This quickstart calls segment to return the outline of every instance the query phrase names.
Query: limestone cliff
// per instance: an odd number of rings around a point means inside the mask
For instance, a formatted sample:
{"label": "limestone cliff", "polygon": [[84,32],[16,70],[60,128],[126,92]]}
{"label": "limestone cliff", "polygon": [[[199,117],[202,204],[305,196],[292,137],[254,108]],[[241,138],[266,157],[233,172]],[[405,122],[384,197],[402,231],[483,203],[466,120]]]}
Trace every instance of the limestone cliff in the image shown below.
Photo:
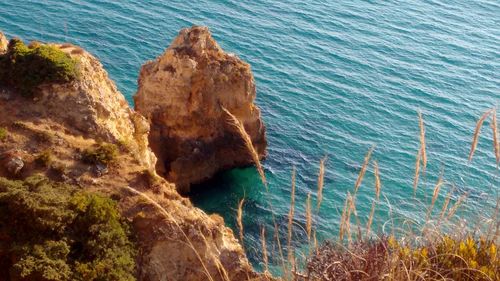
{"label": "limestone cliff", "polygon": [[[224,226],[223,219],[216,215],[209,216],[178,194],[174,185],[155,174],[153,169],[156,159],[148,145],[149,124],[143,117],[128,107],[127,103],[97,59],[79,47],[67,44],[53,44],[77,61],[80,74],[76,80],[68,83],[40,85],[33,97],[28,98],[21,96],[6,85],[0,85],[0,126],[5,134],[0,141],[0,176],[12,178],[24,178],[39,172],[54,180],[67,182],[88,190],[100,192],[118,201],[121,212],[131,223],[139,245],[139,255],[137,259],[138,280],[150,281],[171,280],[209,280],[207,273],[215,280],[222,280],[226,271],[230,280],[260,280],[249,264],[241,247],[230,229]],[[82,161],[84,153],[102,142],[113,144],[120,149],[115,160],[105,165]],[[141,192],[158,204],[156,205],[133,190]]]}
{"label": "limestone cliff", "polygon": [[214,40],[207,27],[193,27],[181,31],[164,54],[153,61],[146,63],[141,69],[138,92],[134,98],[136,110],[146,117],[151,122],[151,132],[149,138],[152,148],[158,158],[157,171],[171,181],[176,183],[179,188],[186,188],[192,183],[197,183],[212,177],[217,171],[252,164],[251,158],[244,146],[240,137],[227,122],[227,117],[221,109],[223,105],[243,123],[260,157],[264,157],[266,153],[265,128],[261,120],[260,111],[254,103],[256,95],[255,81],[249,65],[233,54],[225,53]]}
{"label": "limestone cliff", "polygon": [[149,169],[154,169],[156,158],[149,148],[148,141],[149,125],[144,117],[132,110],[123,96],[117,89],[115,84],[110,79],[99,61],[94,57],[80,48],[67,44],[57,46],[70,55],[78,59],[78,67],[82,78],[73,83],[67,84],[55,84],[42,86],[32,106],[36,108],[30,109],[39,115],[51,119],[58,124],[70,124],[74,134],[80,134],[88,138],[93,138],[97,140],[114,143],[119,142],[128,145],[135,155],[137,160]]}

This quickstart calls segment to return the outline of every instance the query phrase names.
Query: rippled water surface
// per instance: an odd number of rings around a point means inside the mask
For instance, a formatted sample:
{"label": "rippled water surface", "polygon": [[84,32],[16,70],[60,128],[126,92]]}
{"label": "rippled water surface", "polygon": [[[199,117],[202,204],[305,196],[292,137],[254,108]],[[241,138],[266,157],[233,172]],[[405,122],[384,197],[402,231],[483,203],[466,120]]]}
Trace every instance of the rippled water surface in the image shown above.
{"label": "rippled water surface", "polygon": [[[147,60],[153,59],[163,51],[181,28],[196,24],[209,26],[214,36],[225,50],[235,53],[251,64],[256,78],[258,91],[257,103],[261,107],[268,134],[269,156],[264,163],[270,186],[269,195],[265,192],[256,172],[252,168],[229,171],[200,187],[193,198],[196,204],[208,212],[218,212],[234,228],[237,201],[246,196],[245,213],[246,247],[252,261],[258,266],[260,258],[259,234],[261,225],[272,234],[273,227],[268,202],[272,203],[278,225],[286,225],[292,166],[297,169],[296,244],[304,243],[303,233],[305,200],[308,192],[315,198],[319,159],[328,155],[323,205],[317,221],[318,239],[324,239],[337,234],[339,217],[347,191],[351,192],[365,154],[372,145],[377,145],[372,157],[379,162],[384,197],[377,210],[376,229],[380,229],[388,219],[391,205],[392,213],[416,220],[422,220],[420,201],[428,202],[434,183],[442,169],[448,183],[444,189],[456,186],[455,198],[464,192],[469,192],[468,207],[472,213],[487,212],[494,203],[500,185],[495,167],[489,123],[485,124],[473,164],[468,165],[466,160],[476,119],[485,109],[500,103],[500,3],[496,1],[470,1],[462,0],[440,1],[346,1],[238,1],[112,1],[0,0],[0,27],[9,37],[18,36],[26,40],[63,41],[81,45],[98,57],[131,103],[140,66]],[[429,164],[414,201],[412,189],[415,157],[418,146],[418,108],[423,112],[426,124]],[[365,222],[373,197],[373,172],[370,166],[358,196],[358,216]]]}

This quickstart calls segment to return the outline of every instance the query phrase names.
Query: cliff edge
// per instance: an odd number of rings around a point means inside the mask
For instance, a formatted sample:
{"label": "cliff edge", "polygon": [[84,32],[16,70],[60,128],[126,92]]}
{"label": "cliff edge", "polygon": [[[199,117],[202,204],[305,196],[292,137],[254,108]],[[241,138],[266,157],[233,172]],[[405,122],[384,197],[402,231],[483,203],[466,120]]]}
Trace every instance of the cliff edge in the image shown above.
{"label": "cliff edge", "polygon": [[[18,41],[11,41],[9,48],[16,46],[19,55],[29,55],[31,59],[40,60],[42,55],[50,54],[42,59],[56,57],[73,66],[78,73],[70,81],[34,84],[29,96],[21,95],[11,73],[2,72],[3,77],[0,81],[0,177],[21,180],[33,175],[42,175],[54,181],[70,184],[90,192],[97,192],[115,200],[122,215],[130,224],[138,245],[138,254],[136,260],[137,280],[151,281],[170,280],[260,280],[259,275],[254,272],[236,238],[220,216],[206,214],[177,193],[175,186],[155,173],[156,158],[148,144],[149,125],[146,119],[129,107],[124,97],[117,89],[98,60],[83,49],[70,44],[51,44],[33,43],[28,47]],[[39,78],[40,68],[22,70]],[[10,58],[0,57],[0,62],[10,64],[15,61]],[[0,236],[0,246],[3,239],[12,239]]]}
{"label": "cliff edge", "polygon": [[142,67],[138,81],[139,87],[137,93],[134,97],[136,110],[150,121],[151,127],[149,138],[151,147],[158,158],[157,171],[184,191],[188,190],[190,184],[201,182],[208,179],[221,170],[252,164],[252,159],[239,136],[227,121],[227,117],[221,108],[224,107],[237,117],[249,135],[260,158],[266,156],[266,145],[265,128],[261,119],[260,111],[254,102],[256,95],[255,81],[249,65],[233,54],[225,53],[213,38],[207,27],[195,27],[183,29],[164,53],[154,61],[150,61]]}

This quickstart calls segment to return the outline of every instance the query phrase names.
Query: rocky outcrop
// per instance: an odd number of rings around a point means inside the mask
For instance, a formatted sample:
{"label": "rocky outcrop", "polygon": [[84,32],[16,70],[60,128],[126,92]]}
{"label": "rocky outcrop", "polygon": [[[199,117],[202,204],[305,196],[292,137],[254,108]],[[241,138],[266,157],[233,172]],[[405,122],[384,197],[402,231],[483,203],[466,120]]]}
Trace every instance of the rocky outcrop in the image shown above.
{"label": "rocky outcrop", "polygon": [[149,148],[148,142],[149,124],[142,116],[130,108],[124,97],[117,89],[115,84],[111,81],[98,60],[87,52],[78,47],[67,44],[57,45],[60,49],[77,59],[81,78],[73,83],[45,85],[40,87],[40,91],[35,100],[36,112],[41,116],[45,116],[61,124],[70,124],[75,134],[79,134],[102,141],[114,143],[118,142],[126,144],[134,150],[138,160],[151,169],[155,166],[156,158]]}
{"label": "rocky outcrop", "polygon": [[254,78],[249,65],[233,54],[225,53],[215,41],[206,27],[193,27],[182,30],[165,53],[153,61],[146,63],[141,69],[138,92],[134,98],[136,110],[146,117],[151,122],[150,145],[158,158],[157,171],[171,181],[176,183],[178,187],[184,190],[192,183],[197,183],[212,177],[217,171],[252,164],[251,157],[245,148],[241,138],[227,121],[227,117],[221,108],[223,106],[243,123],[261,159],[266,153],[265,128],[261,120],[260,111],[255,104],[256,90]]}
{"label": "rocky outcrop", "polygon": [[7,51],[8,45],[8,41],[4,34],[0,31],[0,54],[1,54]]}
{"label": "rocky outcrop", "polygon": [[[67,182],[111,197],[118,202],[122,214],[131,224],[139,249],[139,255],[137,259],[138,281],[186,280],[196,281],[209,280],[226,280],[223,275],[228,274],[229,280],[261,280],[251,267],[242,248],[229,228],[225,226],[222,218],[216,215],[209,216],[178,194],[174,185],[153,173],[156,158],[149,148],[148,141],[149,124],[146,119],[130,108],[97,59],[82,49],[68,44],[56,45],[58,48],[68,54],[77,61],[80,74],[77,80],[69,83],[44,85],[40,86],[32,98],[23,97],[7,87],[0,85],[0,89],[6,96],[0,99],[0,127],[5,129],[7,136],[0,143],[0,177],[24,178],[39,172],[54,180]],[[92,165],[82,161],[82,152],[95,146],[99,142],[114,143],[120,148],[115,160],[106,166],[106,172],[96,176],[93,172]]]}
{"label": "rocky outcrop", "polygon": [[18,153],[20,152],[13,150],[15,151],[8,151],[4,153],[0,154],[0,163],[2,163],[8,173],[12,176],[16,176],[20,173],[24,166],[24,163],[22,157],[22,153]]}

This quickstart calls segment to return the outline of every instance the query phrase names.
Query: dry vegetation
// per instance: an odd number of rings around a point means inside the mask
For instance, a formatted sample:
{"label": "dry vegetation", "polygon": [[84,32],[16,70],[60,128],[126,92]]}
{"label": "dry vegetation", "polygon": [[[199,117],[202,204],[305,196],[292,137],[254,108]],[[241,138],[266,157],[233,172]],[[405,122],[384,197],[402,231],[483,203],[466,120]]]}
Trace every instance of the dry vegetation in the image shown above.
{"label": "dry vegetation", "polygon": [[[341,217],[338,240],[333,238],[318,247],[313,227],[314,215],[311,210],[311,193],[306,198],[306,231],[309,244],[306,258],[296,255],[291,242],[293,238],[293,220],[295,213],[295,168],[292,172],[290,210],[288,215],[287,258],[284,257],[278,230],[274,236],[274,242],[278,244],[282,265],[283,279],[288,280],[455,280],[500,280],[500,257],[498,250],[500,236],[499,199],[493,212],[484,219],[485,226],[473,229],[458,223],[463,221],[455,215],[469,195],[464,193],[453,203],[452,195],[455,190],[449,191],[437,216],[432,216],[437,200],[445,183],[443,170],[433,189],[430,204],[422,207],[425,218],[425,224],[406,233],[395,234],[391,232],[381,237],[372,232],[371,228],[376,207],[381,195],[380,171],[377,161],[372,160],[373,146],[367,153],[352,192],[348,192]],[[361,222],[356,209],[356,196],[371,160],[373,167],[375,196],[365,228],[361,226]],[[491,126],[493,133],[493,145],[497,166],[500,159],[500,148],[495,108],[484,113],[477,123],[473,138],[468,160],[472,161],[483,123],[491,116]],[[419,111],[418,115],[420,147],[417,152],[413,189],[416,194],[421,173],[425,173],[427,165],[427,157],[424,118]],[[229,122],[237,128],[255,162],[263,183],[268,193],[267,182],[261,165],[242,124],[228,111],[223,109],[229,117]],[[320,160],[316,203],[318,217],[323,195],[325,164],[326,158]],[[261,234],[264,270],[267,272],[269,265],[264,227]],[[242,210],[243,199],[239,204],[237,220],[241,240],[243,239]]]}
{"label": "dry vegetation", "polygon": [[[382,186],[378,162],[372,159],[373,146],[366,155],[352,193],[348,191],[341,217],[339,236],[318,246],[314,227],[315,216],[319,216],[319,211],[323,197],[323,193],[326,157],[320,161],[318,177],[316,214],[311,211],[311,193],[306,198],[306,232],[309,243],[306,257],[293,250],[293,221],[295,214],[295,169],[293,169],[291,183],[291,197],[285,250],[281,245],[281,239],[274,214],[273,219],[275,229],[272,241],[278,246],[278,257],[282,270],[282,279],[310,281],[328,280],[500,280],[500,259],[498,249],[500,235],[499,200],[493,213],[486,219],[487,226],[470,231],[464,231],[464,225],[455,224],[453,219],[457,211],[467,198],[467,194],[463,194],[452,204],[452,191],[448,192],[441,210],[431,223],[431,216],[444,182],[442,173],[434,187],[430,204],[422,210],[427,216],[426,223],[419,229],[419,233],[412,231],[397,235],[390,233],[385,236],[378,236],[371,231],[375,210],[382,193]],[[366,225],[362,227],[356,208],[356,196],[371,161],[373,167],[375,196]],[[170,214],[159,204],[147,195],[131,187],[125,187],[130,191],[141,196],[161,211],[165,218],[174,222],[183,235],[183,240],[193,250],[208,280],[231,280],[222,264],[218,263],[219,271],[218,277],[211,275],[204,261],[182,228]],[[264,172],[249,137],[240,121],[223,107],[229,121],[240,135],[253,158],[267,192],[269,192]],[[421,171],[419,166],[426,167],[425,132],[423,118],[419,113],[420,145],[417,155],[415,178],[418,179]],[[261,241],[264,276],[246,280],[274,280],[269,274],[269,256],[265,228],[261,228]],[[490,110],[479,120],[473,138],[469,161],[477,147],[477,143],[482,124],[489,115],[496,116],[495,110]],[[244,199],[238,203],[237,218],[239,237],[243,242],[244,232],[242,220]],[[496,157],[498,150],[498,136],[495,134],[493,142]],[[493,133],[497,134],[496,120],[492,120]],[[416,191],[418,185],[418,181],[413,187]],[[272,204],[268,202],[273,214]],[[287,255],[282,254],[287,250]]]}

